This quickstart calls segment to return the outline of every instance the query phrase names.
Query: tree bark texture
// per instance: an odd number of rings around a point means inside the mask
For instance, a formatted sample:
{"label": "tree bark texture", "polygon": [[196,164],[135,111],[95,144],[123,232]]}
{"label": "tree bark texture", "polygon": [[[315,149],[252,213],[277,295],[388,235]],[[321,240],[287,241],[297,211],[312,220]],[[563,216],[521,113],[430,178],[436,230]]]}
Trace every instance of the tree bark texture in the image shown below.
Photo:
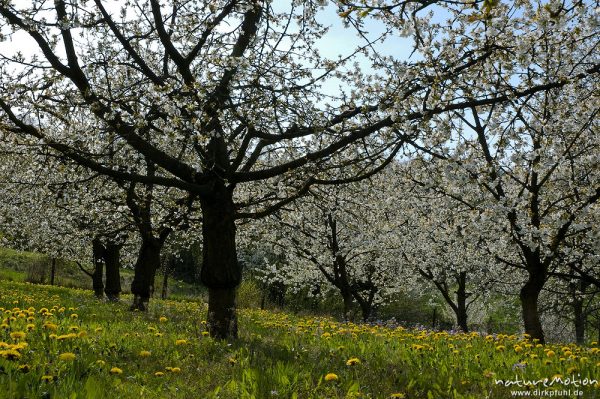
{"label": "tree bark texture", "polygon": [[456,311],[457,324],[461,330],[465,333],[469,331],[468,326],[467,303],[466,280],[466,272],[463,271],[459,273],[457,280],[458,286],[456,293],[456,306],[455,313]]}
{"label": "tree bark texture", "polygon": [[107,243],[104,249],[104,256],[106,272],[106,282],[104,291],[109,301],[118,301],[122,290],[120,276],[120,255],[121,245],[111,243]]}
{"label": "tree bark texture", "polygon": [[545,340],[538,307],[538,302],[539,296],[544,285],[545,279],[542,275],[531,275],[520,291],[520,296],[525,333],[529,334],[530,338],[539,340],[540,343],[545,343]]}
{"label": "tree bark texture", "polygon": [[145,235],[142,239],[142,244],[139,251],[137,260],[134,269],[134,278],[131,285],[131,292],[134,296],[131,310],[147,311],[149,300],[153,293],[154,281],[156,271],[160,266],[160,254],[163,244],[160,240],[146,236]]}
{"label": "tree bark texture", "polygon": [[210,200],[202,200],[201,205],[203,218],[202,222],[203,244],[203,259],[201,271],[201,282],[209,288],[209,305],[207,321],[208,331],[212,337],[221,339],[237,337],[237,319],[235,305],[236,290],[241,281],[242,275],[242,270],[237,258],[235,213],[231,190],[218,181],[215,190],[215,196]]}
{"label": "tree bark texture", "polygon": [[56,264],[57,262],[57,261],[55,257],[51,258],[51,272],[50,281],[50,285],[55,285]]}
{"label": "tree bark texture", "polygon": [[579,298],[573,303],[574,317],[574,322],[576,341],[580,345],[584,344],[585,338],[585,334],[586,316],[583,307],[583,300]]}
{"label": "tree bark texture", "polygon": [[93,261],[94,265],[94,270],[92,274],[92,284],[94,293],[97,298],[102,299],[104,295],[104,284],[103,280],[104,268],[104,248],[102,244],[98,238],[94,238],[92,242]]}

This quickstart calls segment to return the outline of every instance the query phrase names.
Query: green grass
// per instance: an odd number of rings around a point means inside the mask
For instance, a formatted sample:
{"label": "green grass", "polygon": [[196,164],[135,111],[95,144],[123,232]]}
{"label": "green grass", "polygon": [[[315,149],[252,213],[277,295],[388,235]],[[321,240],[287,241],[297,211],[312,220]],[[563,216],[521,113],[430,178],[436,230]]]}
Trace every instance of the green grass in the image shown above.
{"label": "green grass", "polygon": [[10,269],[14,271],[26,273],[31,263],[42,260],[45,256],[37,253],[17,251],[12,249],[0,247],[0,269]]}
{"label": "green grass", "polygon": [[[12,249],[0,247],[0,280],[49,284],[50,280],[50,274],[51,260],[48,256],[38,253],[17,251]],[[55,285],[64,287],[88,289],[92,288],[91,278],[82,271],[76,263],[68,260],[58,259],[56,264]],[[168,298],[186,300],[202,297],[206,294],[206,290],[202,287],[170,278],[168,282]],[[121,286],[124,293],[129,293],[129,288],[135,274],[132,269],[122,268],[120,272],[121,276]],[[163,282],[163,277],[159,273],[155,280],[155,296],[160,296]],[[91,266],[87,264],[83,266],[91,271]]]}
{"label": "green grass", "polygon": [[[15,282],[0,281],[0,343],[0,398],[310,398],[387,398],[394,394],[408,398],[507,398],[511,389],[494,384],[494,379],[532,379],[551,378],[556,375],[596,378],[600,377],[600,356],[596,347],[537,345],[517,335],[484,336],[420,331],[339,323],[330,318],[298,317],[285,313],[246,309],[240,311],[240,338],[232,342],[214,340],[204,335],[205,305],[199,302],[153,300],[148,313],[128,312],[129,297],[115,304],[98,301],[88,291]],[[597,388],[580,387],[587,399],[597,397]],[[74,360],[60,360],[63,353],[74,353]],[[334,373],[338,379],[326,382],[325,375]],[[354,365],[346,365],[352,358],[358,359]],[[151,352],[145,358],[141,351]],[[115,374],[115,367],[123,372]]]}

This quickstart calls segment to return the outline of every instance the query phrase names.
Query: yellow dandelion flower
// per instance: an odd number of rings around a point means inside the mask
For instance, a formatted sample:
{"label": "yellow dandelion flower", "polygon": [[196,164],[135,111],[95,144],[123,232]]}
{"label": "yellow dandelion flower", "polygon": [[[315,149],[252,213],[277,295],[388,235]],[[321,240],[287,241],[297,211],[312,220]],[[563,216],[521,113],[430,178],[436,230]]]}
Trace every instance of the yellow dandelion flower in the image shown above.
{"label": "yellow dandelion flower", "polygon": [[64,352],[66,353],[62,353],[58,356],[59,360],[66,361],[71,361],[75,360],[76,356],[74,353],[68,352]]}
{"label": "yellow dandelion flower", "polygon": [[151,352],[146,350],[143,350],[139,352],[139,356],[142,357],[149,357],[151,354]]}
{"label": "yellow dandelion flower", "polygon": [[116,374],[114,375],[121,374],[123,373],[123,370],[117,367],[112,367],[109,372],[111,373],[109,374]]}
{"label": "yellow dandelion flower", "polygon": [[174,373],[180,373],[181,371],[182,370],[178,367],[172,367],[170,371]]}
{"label": "yellow dandelion flower", "polygon": [[161,323],[167,322],[168,319],[166,318],[168,317],[162,316],[159,318],[159,322],[163,322]]}
{"label": "yellow dandelion flower", "polygon": [[21,350],[27,347],[28,345],[28,343],[26,342],[20,342],[20,343],[12,345],[11,344],[11,348],[17,350]]}
{"label": "yellow dandelion flower", "polygon": [[354,357],[349,359],[348,359],[346,363],[347,366],[353,366],[360,363],[360,359]]}
{"label": "yellow dandelion flower", "polygon": [[35,325],[33,324],[27,324],[26,329],[27,331],[31,331],[35,329]]}
{"label": "yellow dandelion flower", "polygon": [[0,353],[0,357],[1,357],[8,360],[18,360],[21,356],[21,355],[17,350],[13,349],[8,349],[6,350],[1,350]]}
{"label": "yellow dandelion flower", "polygon": [[79,316],[77,316],[79,315],[74,313],[70,315],[70,318],[73,319],[78,319]]}
{"label": "yellow dandelion flower", "polygon": [[154,373],[155,376],[160,377],[164,376],[164,372],[158,371]]}
{"label": "yellow dandelion flower", "polygon": [[206,337],[209,336],[209,332],[207,331],[203,331],[202,334],[202,336]]}
{"label": "yellow dandelion flower", "polygon": [[70,339],[78,337],[77,336],[77,335],[73,333],[68,333],[70,334],[61,335],[56,337],[57,340],[61,341]]}
{"label": "yellow dandelion flower", "polygon": [[324,379],[329,382],[330,381],[337,381],[339,378],[337,374],[333,373],[329,373],[325,375]]}
{"label": "yellow dandelion flower", "polygon": [[103,360],[97,360],[96,363],[98,365],[101,367],[105,365],[107,363]]}
{"label": "yellow dandelion flower", "polygon": [[555,352],[551,350],[548,350],[546,353],[547,357],[551,357],[555,356]]}
{"label": "yellow dandelion flower", "polygon": [[58,327],[56,324],[48,322],[47,322],[42,325],[43,328],[52,331],[56,331]]}
{"label": "yellow dandelion flower", "polygon": [[41,381],[46,382],[50,382],[54,381],[55,377],[50,375],[44,375],[41,377]]}
{"label": "yellow dandelion flower", "polygon": [[187,340],[183,339],[177,339],[175,343],[175,345],[186,345],[188,343]]}
{"label": "yellow dandelion flower", "polygon": [[26,337],[26,333],[21,331],[10,332],[10,337],[15,340],[23,339]]}

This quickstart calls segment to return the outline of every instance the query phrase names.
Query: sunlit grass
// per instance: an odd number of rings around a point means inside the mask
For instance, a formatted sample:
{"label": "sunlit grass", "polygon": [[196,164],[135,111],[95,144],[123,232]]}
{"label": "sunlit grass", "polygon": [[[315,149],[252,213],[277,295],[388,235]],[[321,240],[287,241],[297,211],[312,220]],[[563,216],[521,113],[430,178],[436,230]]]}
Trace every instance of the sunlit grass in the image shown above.
{"label": "sunlit grass", "polygon": [[[595,346],[589,348],[572,345],[539,345],[520,335],[481,336],[477,334],[454,334],[342,323],[329,318],[297,317],[284,313],[255,310],[240,310],[240,340],[233,342],[215,341],[205,334],[205,306],[197,302],[153,300],[148,314],[127,311],[127,299],[117,304],[99,302],[87,291],[0,281],[0,397],[105,398],[272,398],[343,398],[352,397],[375,398],[403,397],[408,398],[509,398],[511,389],[524,390],[528,388],[506,388],[494,383],[496,379],[538,380],[558,376],[594,379],[600,375],[600,350]],[[598,394],[595,386],[578,387],[590,398]],[[553,389],[563,389],[564,385],[556,384]]]}

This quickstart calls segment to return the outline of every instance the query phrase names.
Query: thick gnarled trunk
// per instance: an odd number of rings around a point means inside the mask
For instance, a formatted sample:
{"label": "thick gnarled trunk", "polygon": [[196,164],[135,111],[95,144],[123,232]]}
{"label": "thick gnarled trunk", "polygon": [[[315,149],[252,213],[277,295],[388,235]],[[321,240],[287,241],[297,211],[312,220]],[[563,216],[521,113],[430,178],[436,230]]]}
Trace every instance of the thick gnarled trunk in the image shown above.
{"label": "thick gnarled trunk", "polygon": [[231,191],[220,183],[215,189],[214,199],[201,201],[203,218],[202,222],[203,242],[203,261],[201,271],[201,282],[209,288],[209,305],[207,321],[208,330],[211,336],[218,339],[237,338],[237,322],[235,298],[237,288],[241,281],[242,271],[237,259],[235,214]]}
{"label": "thick gnarled trunk", "polygon": [[152,237],[143,237],[141,246],[138,255],[134,269],[134,278],[131,285],[131,292],[134,296],[131,310],[147,311],[149,300],[152,295],[155,275],[157,270],[160,266],[160,254],[163,244],[161,241]]}

